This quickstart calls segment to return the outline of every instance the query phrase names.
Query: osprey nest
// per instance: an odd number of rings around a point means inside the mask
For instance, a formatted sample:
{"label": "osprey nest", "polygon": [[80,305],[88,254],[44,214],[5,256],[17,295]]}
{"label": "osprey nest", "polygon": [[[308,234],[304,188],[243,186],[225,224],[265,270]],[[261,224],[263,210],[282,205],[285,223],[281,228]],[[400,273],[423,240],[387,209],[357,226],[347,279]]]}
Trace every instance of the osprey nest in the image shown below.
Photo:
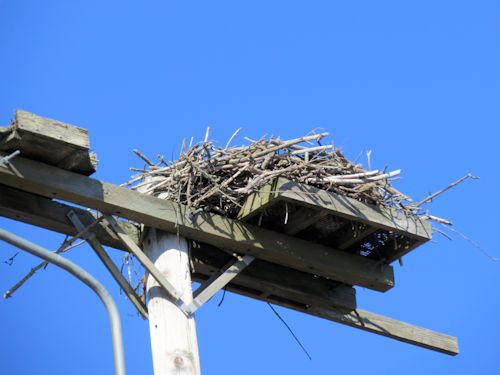
{"label": "osprey nest", "polygon": [[133,151],[146,163],[143,169],[131,168],[138,173],[128,182],[123,184],[141,192],[163,199],[169,199],[199,210],[204,210],[235,218],[248,195],[276,178],[281,177],[353,198],[363,202],[399,210],[409,215],[417,214],[421,203],[413,205],[411,199],[391,186],[391,181],[400,174],[401,170],[366,170],[360,164],[348,160],[341,151],[332,145],[321,143],[329,133],[314,133],[295,139],[287,140],[271,137],[254,140],[245,138],[247,145],[231,147],[230,145],[239,131],[235,132],[224,147],[217,146],[209,138],[208,128],[204,141],[194,144],[192,139],[190,145],[184,140],[179,159],[168,163],[160,154],[156,164],[137,150]]}

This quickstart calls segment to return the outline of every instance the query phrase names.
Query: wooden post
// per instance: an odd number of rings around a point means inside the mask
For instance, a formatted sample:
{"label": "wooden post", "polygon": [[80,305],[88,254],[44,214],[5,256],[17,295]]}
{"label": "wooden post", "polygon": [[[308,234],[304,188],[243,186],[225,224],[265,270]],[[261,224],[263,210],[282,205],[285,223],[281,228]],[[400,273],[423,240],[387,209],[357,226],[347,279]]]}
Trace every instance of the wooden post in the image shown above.
{"label": "wooden post", "polygon": [[[166,294],[153,277],[149,275],[147,281],[147,286],[149,321],[154,373],[156,375],[168,375],[179,374],[200,375],[199,357],[195,321],[194,317],[187,317]],[[192,293],[191,276],[189,268],[188,244],[185,238],[150,228],[143,242],[144,250],[154,264],[167,279],[181,294],[183,300],[187,303],[192,302]]]}

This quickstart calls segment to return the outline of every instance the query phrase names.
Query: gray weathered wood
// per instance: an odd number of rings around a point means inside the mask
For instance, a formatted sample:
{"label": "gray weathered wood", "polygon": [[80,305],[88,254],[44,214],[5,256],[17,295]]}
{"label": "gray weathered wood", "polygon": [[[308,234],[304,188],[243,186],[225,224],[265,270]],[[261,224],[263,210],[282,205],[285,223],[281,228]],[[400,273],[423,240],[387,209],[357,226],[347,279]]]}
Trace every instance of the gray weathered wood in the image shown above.
{"label": "gray weathered wood", "polygon": [[[351,310],[356,308],[355,292],[353,288],[322,278],[281,266],[259,260],[255,260],[252,265],[239,275],[242,285],[257,290],[258,294],[264,293],[275,294],[289,300],[298,299],[299,303],[313,304],[323,306],[336,306]],[[77,231],[66,216],[69,211],[74,211],[86,227],[95,221],[93,214],[85,210],[67,205],[42,197],[0,185],[0,215],[67,235],[75,235]],[[191,253],[196,271],[205,275],[210,276],[226,264],[232,256],[212,246],[202,244],[193,246]],[[106,221],[102,220],[93,227],[93,232],[101,244],[121,250],[129,251],[124,245]],[[139,229],[130,223],[116,221],[135,243],[139,243]]]}
{"label": "gray weathered wood", "polygon": [[83,174],[89,175],[95,172],[97,161],[94,153],[89,153],[89,140],[87,130],[82,128],[39,116],[22,110],[17,110],[12,125],[0,129],[0,150],[10,152],[20,149],[22,156]]}
{"label": "gray weathered wood", "polygon": [[[15,220],[23,222],[67,235],[72,236],[76,235],[78,231],[67,217],[69,211],[74,210],[78,217],[86,228],[95,221],[96,217],[92,212],[58,202],[51,199],[6,186],[0,184],[0,215]],[[124,246],[119,238],[106,221],[103,221],[94,226],[93,230],[100,242],[105,245],[116,249],[125,250]],[[137,227],[132,224],[119,221],[118,223],[128,235],[138,244],[139,239],[139,232]]]}
{"label": "gray weathered wood", "polygon": [[[273,264],[256,259],[253,263],[240,273],[231,281],[231,285],[237,285],[247,290],[252,290],[256,296],[271,295],[302,305],[315,305],[329,308],[333,306],[348,311],[356,309],[356,290],[349,286],[330,280]],[[201,248],[193,247],[191,253],[195,272],[204,275],[214,275],[232,257],[208,245],[202,245]]]}
{"label": "gray weathered wood", "polygon": [[[458,352],[455,338],[412,326],[360,310],[356,310],[360,317],[347,313],[356,308],[354,289],[322,278],[316,278],[308,274],[258,260],[255,260],[252,264],[236,277],[227,286],[228,290],[257,299],[266,300],[289,308],[368,331],[380,334],[387,337],[430,349],[453,355]],[[76,235],[76,230],[65,216],[68,211],[73,209],[86,226],[95,219],[90,212],[4,186],[0,186],[0,215],[68,235]],[[204,244],[201,248],[195,246],[191,251],[195,272],[194,278],[198,281],[204,281],[224,265],[231,256]],[[104,221],[96,225],[93,231],[102,244],[124,250],[124,246]],[[138,241],[138,229],[129,223],[117,222],[132,238]],[[372,323],[381,320],[386,323],[378,329],[372,324],[363,323],[362,317],[368,317]]]}
{"label": "gray weathered wood", "polygon": [[[60,144],[65,144],[85,150],[90,148],[87,129],[82,128],[51,119],[42,117],[26,111],[20,110],[16,110],[14,124],[16,131],[22,134],[30,134],[34,136],[43,137],[58,140]],[[55,150],[49,150],[54,152]]]}
{"label": "gray weathered wood", "polygon": [[227,248],[239,253],[250,254],[258,258],[299,270],[331,278],[352,285],[359,285],[383,292],[394,286],[394,279],[392,267],[355,255],[342,252],[322,245],[314,244],[214,214],[208,213],[195,214],[183,205],[145,195],[41,163],[19,157],[13,160],[12,164],[20,175],[16,174],[12,170],[0,167],[0,183],[48,197],[53,197],[99,210],[105,213],[120,216],[156,228],[181,235],[191,239],[221,247]]}
{"label": "gray weathered wood", "polygon": [[230,284],[227,289],[230,291],[243,295],[248,296],[295,310],[365,331],[373,333],[427,349],[453,356],[459,354],[458,342],[456,337],[451,336],[416,326],[363,310],[359,309],[349,312],[341,311],[334,308],[323,308],[311,306],[302,306],[279,299],[270,298],[265,296],[255,296],[245,289],[241,289],[238,285]]}
{"label": "gray weathered wood", "polygon": [[200,307],[224,287],[252,262],[255,258],[249,255],[247,255],[240,259],[236,258],[231,261],[223,268],[216,272],[196,289],[193,294],[193,301],[188,305],[186,310],[189,314],[193,314]]}
{"label": "gray weathered wood", "polygon": [[309,227],[329,213],[321,211],[312,210],[308,208],[302,207],[297,212],[293,213],[286,223],[283,228],[283,233],[290,235],[294,235],[300,232]]}
{"label": "gray weathered wood", "polygon": [[248,219],[280,200],[291,202],[295,204],[326,212],[330,214],[370,225],[378,228],[397,232],[425,242],[431,239],[432,234],[430,226],[427,221],[416,217],[409,217],[394,210],[382,209],[375,206],[360,202],[351,198],[303,184],[289,181],[280,177],[257,192],[251,194],[240,211],[239,217]]}
{"label": "gray weathered wood", "polygon": [[[187,315],[178,308],[176,301],[172,301],[164,290],[150,274],[147,280],[149,323],[154,375],[200,375],[200,368],[195,319],[194,315]],[[192,300],[192,291],[191,274],[189,270],[189,264],[188,245],[186,240],[174,234],[162,232],[155,229],[149,229],[145,235],[144,248],[148,256],[154,264],[155,268],[161,270],[162,275],[181,293],[186,304],[190,304]]]}
{"label": "gray weathered wood", "polygon": [[163,275],[161,271],[157,269],[153,263],[138,245],[127,234],[123,229],[111,215],[105,215],[105,220],[109,223],[124,245],[128,251],[134,254],[139,261],[148,272],[158,283],[174,300],[178,300],[182,295]]}
{"label": "gray weathered wood", "polygon": [[[85,239],[100,259],[132,303],[145,320],[148,318],[147,308],[120,271],[101,244],[94,233],[91,231],[85,235]],[[70,220],[78,231],[82,231],[86,228],[80,220],[75,211],[70,210],[67,215]]]}

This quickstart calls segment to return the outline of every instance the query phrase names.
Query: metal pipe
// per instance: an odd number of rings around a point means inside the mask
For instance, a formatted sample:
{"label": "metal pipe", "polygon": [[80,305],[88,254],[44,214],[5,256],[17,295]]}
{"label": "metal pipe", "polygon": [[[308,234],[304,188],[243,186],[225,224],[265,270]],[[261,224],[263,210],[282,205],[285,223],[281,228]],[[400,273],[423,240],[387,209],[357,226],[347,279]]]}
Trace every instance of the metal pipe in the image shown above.
{"label": "metal pipe", "polygon": [[105,306],[109,316],[111,324],[115,366],[115,371],[116,375],[126,375],[121,322],[117,307],[114,301],[106,289],[92,276],[80,267],[65,258],[16,235],[4,230],[0,228],[0,239],[10,244],[28,252],[62,268],[73,275],[93,290],[99,297]]}

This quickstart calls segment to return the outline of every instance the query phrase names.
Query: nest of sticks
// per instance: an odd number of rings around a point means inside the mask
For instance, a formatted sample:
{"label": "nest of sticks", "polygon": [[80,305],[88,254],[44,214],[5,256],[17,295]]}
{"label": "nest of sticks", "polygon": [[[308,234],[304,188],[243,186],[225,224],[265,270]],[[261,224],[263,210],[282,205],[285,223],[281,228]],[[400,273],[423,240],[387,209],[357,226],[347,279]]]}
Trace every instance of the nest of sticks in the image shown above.
{"label": "nest of sticks", "polygon": [[[451,229],[452,223],[445,219],[430,215],[420,207],[425,203],[430,202],[439,195],[469,178],[474,179],[478,178],[470,173],[417,203],[391,186],[391,182],[399,175],[401,171],[371,170],[364,169],[361,165],[348,160],[339,149],[330,144],[321,144],[328,133],[312,133],[305,136],[287,141],[272,137],[253,140],[246,138],[247,144],[242,146],[229,147],[239,131],[235,132],[224,147],[216,146],[214,142],[209,140],[209,128],[204,140],[195,144],[184,141],[179,160],[168,162],[159,154],[157,162],[153,162],[138,150],[133,151],[146,163],[142,169],[132,168],[136,173],[130,180],[122,185],[159,198],[172,200],[186,205],[194,209],[209,211],[235,218],[248,195],[274,179],[280,177],[344,195],[366,203],[398,210],[410,215],[415,215],[438,222]],[[391,240],[387,233],[376,233],[369,240],[365,241],[357,251],[364,256],[371,256],[373,249],[381,246]],[[5,298],[11,297],[13,293],[47,263],[42,262],[4,294]],[[72,243],[79,237],[73,237],[64,241],[57,252],[64,252],[85,242]],[[129,279],[132,280],[133,259],[126,254],[123,265],[127,266]],[[460,232],[453,230],[468,241],[493,260],[497,260]],[[451,239],[446,233],[434,227],[434,230]],[[142,277],[135,289],[143,285],[145,279]],[[12,264],[15,255],[4,263]],[[328,223],[321,222],[322,227],[326,227]],[[137,280],[139,275],[134,270]]]}
{"label": "nest of sticks", "polygon": [[209,128],[203,141],[194,144],[192,139],[189,145],[184,141],[179,159],[171,162],[166,162],[162,156],[158,155],[158,162],[153,162],[138,150],[133,151],[146,163],[143,169],[131,168],[138,173],[129,181],[123,185],[159,198],[172,200],[186,205],[194,209],[204,210],[235,218],[248,195],[259,190],[262,186],[279,177],[350,197],[369,204],[401,210],[408,214],[417,214],[418,208],[411,199],[391,186],[391,181],[398,177],[401,171],[373,170],[364,169],[362,165],[348,160],[340,150],[332,145],[321,143],[329,133],[311,133],[303,137],[287,140],[270,137],[257,140],[245,139],[248,144],[240,146],[229,146],[239,131],[235,132],[224,147],[218,146],[209,139]]}

